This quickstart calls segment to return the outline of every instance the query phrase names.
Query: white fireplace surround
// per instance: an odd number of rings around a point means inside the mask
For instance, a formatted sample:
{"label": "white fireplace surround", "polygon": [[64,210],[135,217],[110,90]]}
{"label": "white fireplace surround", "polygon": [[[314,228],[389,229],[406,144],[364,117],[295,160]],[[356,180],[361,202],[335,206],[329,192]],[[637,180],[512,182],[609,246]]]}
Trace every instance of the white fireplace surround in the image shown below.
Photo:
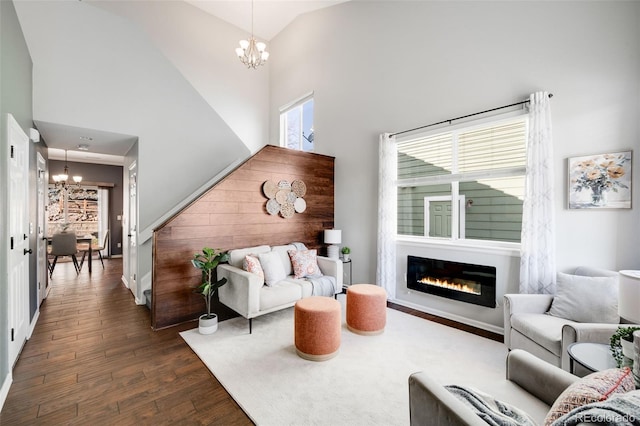
{"label": "white fireplace surround", "polygon": [[[401,239],[397,243],[396,265],[397,275],[395,303],[445,318],[499,334],[503,334],[503,294],[508,293],[517,293],[519,282],[519,250],[514,247],[502,247],[475,245],[461,245],[442,242],[431,243],[409,237]],[[480,306],[432,295],[407,288],[407,259],[409,255],[421,257],[447,260],[455,262],[494,266],[496,270],[496,308],[491,308]]]}

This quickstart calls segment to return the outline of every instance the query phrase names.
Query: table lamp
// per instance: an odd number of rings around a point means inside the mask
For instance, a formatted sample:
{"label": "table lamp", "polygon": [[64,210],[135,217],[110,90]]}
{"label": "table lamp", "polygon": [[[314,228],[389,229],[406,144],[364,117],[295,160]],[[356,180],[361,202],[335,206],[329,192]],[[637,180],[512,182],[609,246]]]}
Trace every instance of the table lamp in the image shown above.
{"label": "table lamp", "polygon": [[327,249],[327,253],[329,258],[339,259],[339,248],[337,244],[341,244],[341,230],[331,229],[333,230],[324,230],[324,242],[329,245]]}
{"label": "table lamp", "polygon": [[621,318],[631,323],[640,324],[640,271],[630,270],[623,270],[618,272],[620,273],[619,290],[619,299],[618,310]]}

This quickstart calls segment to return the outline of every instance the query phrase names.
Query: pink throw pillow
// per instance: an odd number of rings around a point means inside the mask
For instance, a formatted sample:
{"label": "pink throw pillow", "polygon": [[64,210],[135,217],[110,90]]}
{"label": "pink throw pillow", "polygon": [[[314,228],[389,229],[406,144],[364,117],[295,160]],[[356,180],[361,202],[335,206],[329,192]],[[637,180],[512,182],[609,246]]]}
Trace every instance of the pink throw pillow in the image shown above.
{"label": "pink throw pillow", "polygon": [[243,270],[252,273],[259,275],[264,280],[264,272],[262,267],[258,258],[252,255],[246,255],[243,261]]}
{"label": "pink throw pillow", "polygon": [[586,376],[569,386],[556,400],[545,418],[544,425],[549,426],[556,420],[576,408],[592,403],[606,400],[614,394],[626,393],[635,389],[633,376],[629,367],[625,367],[621,369],[609,369],[593,373]]}
{"label": "pink throw pillow", "polygon": [[316,255],[317,251],[315,249],[311,250],[287,250],[293,267],[294,277],[297,278],[303,278],[313,276],[322,276],[322,274],[317,263],[317,259]]}

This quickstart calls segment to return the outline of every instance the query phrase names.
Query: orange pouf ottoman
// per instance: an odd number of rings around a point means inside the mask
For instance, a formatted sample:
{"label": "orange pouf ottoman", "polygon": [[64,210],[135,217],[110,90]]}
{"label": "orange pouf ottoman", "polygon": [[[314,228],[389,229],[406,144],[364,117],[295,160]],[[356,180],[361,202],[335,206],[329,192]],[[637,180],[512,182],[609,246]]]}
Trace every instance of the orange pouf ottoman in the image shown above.
{"label": "orange pouf ottoman", "polygon": [[340,346],[341,336],[341,304],[336,300],[330,297],[312,296],[300,300],[295,304],[294,313],[294,336],[296,351],[299,356],[305,359],[315,361],[324,361],[332,358],[337,355]]}
{"label": "orange pouf ottoman", "polygon": [[370,284],[358,284],[347,287],[346,320],[348,329],[355,333],[365,335],[374,335],[383,333],[386,322],[386,307],[387,295],[385,290],[378,286]]}

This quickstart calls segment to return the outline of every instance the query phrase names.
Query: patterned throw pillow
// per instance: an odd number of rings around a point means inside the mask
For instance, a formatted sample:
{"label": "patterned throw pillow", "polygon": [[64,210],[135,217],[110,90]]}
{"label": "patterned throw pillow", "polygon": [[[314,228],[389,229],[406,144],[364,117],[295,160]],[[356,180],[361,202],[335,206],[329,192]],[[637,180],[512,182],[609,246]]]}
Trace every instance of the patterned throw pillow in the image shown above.
{"label": "patterned throw pillow", "polygon": [[243,270],[252,273],[259,275],[264,280],[264,272],[259,260],[256,256],[252,255],[246,255],[243,261]]}
{"label": "patterned throw pillow", "polygon": [[562,393],[556,400],[545,418],[544,425],[549,426],[556,420],[576,408],[595,402],[607,400],[611,395],[619,393],[625,393],[635,389],[633,376],[629,367],[625,367],[621,369],[610,369],[590,374],[584,377],[571,385],[566,389]]}
{"label": "patterned throw pillow", "polygon": [[316,253],[317,253],[315,249],[311,250],[287,250],[293,267],[294,277],[297,278],[301,278],[317,276],[322,276],[322,274],[317,263]]}

